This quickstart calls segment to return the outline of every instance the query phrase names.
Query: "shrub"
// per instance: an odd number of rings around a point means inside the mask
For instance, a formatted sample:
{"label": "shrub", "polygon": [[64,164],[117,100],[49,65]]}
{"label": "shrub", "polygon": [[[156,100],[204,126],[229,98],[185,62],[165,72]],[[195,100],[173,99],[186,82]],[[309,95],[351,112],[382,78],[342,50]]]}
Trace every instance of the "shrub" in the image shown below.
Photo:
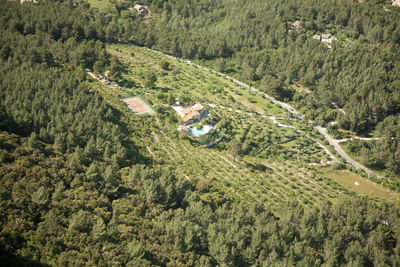
{"label": "shrub", "polygon": [[336,162],[332,164],[332,169],[337,170],[346,169],[346,165],[342,162]]}
{"label": "shrub", "polygon": [[170,70],[170,63],[168,61],[164,60],[160,60],[159,62],[158,60],[158,65],[164,70]]}

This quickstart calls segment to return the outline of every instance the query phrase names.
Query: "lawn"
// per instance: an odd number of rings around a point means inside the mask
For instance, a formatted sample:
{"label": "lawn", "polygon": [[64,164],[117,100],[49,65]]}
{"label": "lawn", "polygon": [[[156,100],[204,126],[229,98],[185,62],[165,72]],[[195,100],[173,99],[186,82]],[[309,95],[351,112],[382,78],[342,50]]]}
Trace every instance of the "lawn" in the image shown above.
{"label": "lawn", "polygon": [[88,0],[89,4],[93,7],[105,10],[112,6],[112,3],[108,0]]}
{"label": "lawn", "polygon": [[379,185],[360,176],[350,172],[346,170],[333,170],[330,168],[323,168],[323,172],[325,175],[341,184],[350,188],[354,191],[360,194],[369,196],[377,198],[387,199],[391,199],[395,198],[396,194],[389,190],[384,188]]}

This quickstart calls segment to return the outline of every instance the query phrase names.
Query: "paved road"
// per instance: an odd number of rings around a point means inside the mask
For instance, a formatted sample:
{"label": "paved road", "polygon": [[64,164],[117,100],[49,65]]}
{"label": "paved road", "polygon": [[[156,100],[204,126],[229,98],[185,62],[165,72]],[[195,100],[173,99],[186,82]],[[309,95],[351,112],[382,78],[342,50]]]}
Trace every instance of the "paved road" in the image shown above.
{"label": "paved road", "polygon": [[[297,112],[293,107],[286,103],[279,101],[265,93],[242,82],[222,73],[221,73],[193,63],[190,61],[185,61],[186,64],[192,66],[196,67],[205,71],[210,72],[223,77],[231,81],[240,86],[249,88],[253,92],[257,93],[263,96],[268,99],[275,104],[285,109],[302,120],[304,117],[301,113]],[[340,141],[334,139],[327,133],[327,129],[323,127],[317,125],[311,121],[310,122],[313,128],[317,129],[319,133],[323,136],[339,155],[345,159],[349,163],[357,169],[362,169],[370,176],[376,177],[380,177],[371,170],[355,161],[343,150],[339,144]],[[183,60],[177,58],[163,53],[155,50],[148,49],[159,54],[167,57],[171,59],[180,60],[178,61],[183,62]],[[343,112],[345,115],[345,111],[340,111]]]}
{"label": "paved road", "polygon": [[320,134],[324,136],[324,137],[329,143],[339,154],[342,157],[349,163],[353,165],[355,168],[364,170],[369,176],[378,177],[380,177],[372,171],[371,170],[355,161],[349,156],[347,154],[342,148],[339,144],[341,140],[336,140],[331,137],[327,132],[327,128],[326,128],[319,126],[314,126],[315,130],[316,128]]}

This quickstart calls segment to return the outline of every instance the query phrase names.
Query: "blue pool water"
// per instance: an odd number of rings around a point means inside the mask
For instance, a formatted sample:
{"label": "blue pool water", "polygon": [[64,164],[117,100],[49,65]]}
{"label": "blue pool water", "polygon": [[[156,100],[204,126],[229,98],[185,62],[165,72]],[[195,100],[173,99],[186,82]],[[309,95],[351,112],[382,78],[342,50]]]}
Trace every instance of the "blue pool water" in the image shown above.
{"label": "blue pool water", "polygon": [[204,125],[202,129],[198,129],[194,127],[190,127],[190,132],[192,135],[197,137],[201,135],[207,134],[212,128],[212,126],[210,125]]}

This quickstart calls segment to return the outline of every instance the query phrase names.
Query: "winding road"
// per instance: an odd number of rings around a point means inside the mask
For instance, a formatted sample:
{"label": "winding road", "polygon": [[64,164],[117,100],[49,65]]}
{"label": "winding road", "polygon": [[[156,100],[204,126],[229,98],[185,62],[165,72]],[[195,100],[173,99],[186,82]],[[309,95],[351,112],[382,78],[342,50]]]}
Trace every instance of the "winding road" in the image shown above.
{"label": "winding road", "polygon": [[[247,88],[253,92],[257,93],[263,96],[268,99],[275,104],[285,109],[302,120],[304,116],[293,108],[292,106],[286,103],[280,101],[259,90],[244,83],[227,75],[193,63],[190,61],[185,61],[186,64],[217,75],[225,78],[240,86]],[[355,161],[343,150],[339,144],[340,140],[336,140],[331,137],[327,132],[327,128],[322,127],[317,125],[313,122],[309,121],[313,128],[317,130],[328,142],[339,155],[346,160],[346,161],[357,169],[361,169],[366,172],[369,176],[381,178],[375,173],[371,170]],[[148,49],[163,56],[167,57],[171,59],[178,60],[179,62],[183,62],[183,60],[163,53],[149,48]],[[342,110],[341,112],[345,114]]]}
{"label": "winding road", "polygon": [[360,164],[351,158],[342,148],[339,144],[339,143],[344,140],[336,140],[331,137],[327,132],[327,128],[326,128],[319,126],[314,126],[314,128],[318,130],[318,131],[328,142],[335,150],[338,154],[357,169],[362,169],[370,176],[381,178],[378,175],[366,167]]}

